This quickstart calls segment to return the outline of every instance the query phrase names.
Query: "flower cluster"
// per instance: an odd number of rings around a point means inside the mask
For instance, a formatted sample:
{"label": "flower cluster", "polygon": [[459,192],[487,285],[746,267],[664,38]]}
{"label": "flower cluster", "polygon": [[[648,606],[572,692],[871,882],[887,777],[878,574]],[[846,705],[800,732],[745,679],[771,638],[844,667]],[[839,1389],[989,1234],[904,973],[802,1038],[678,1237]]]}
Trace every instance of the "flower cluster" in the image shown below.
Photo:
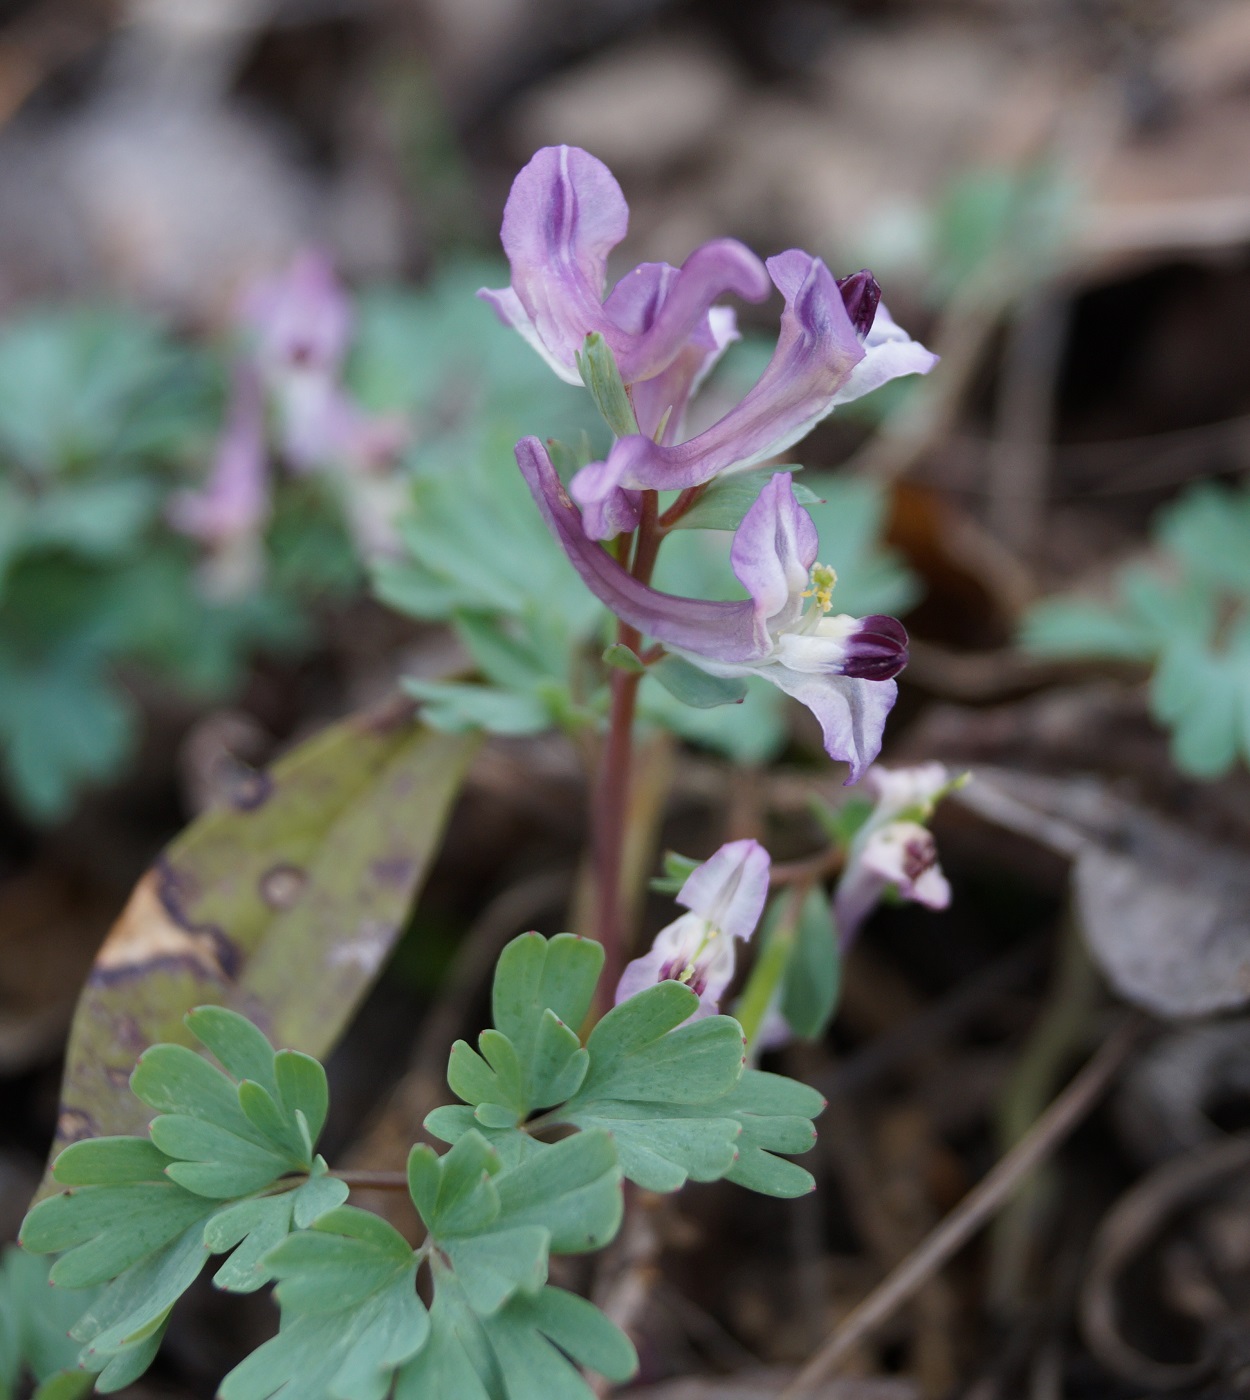
{"label": "flower cluster", "polygon": [[254,283],[242,296],[234,319],[246,347],[235,360],[226,424],[208,480],[200,490],[181,492],[172,499],[168,515],[175,528],[207,545],[216,566],[212,573],[223,591],[241,590],[254,581],[262,566],[261,538],[271,512],[269,413],[273,415],[275,452],[293,474],[326,473],[339,485],[347,522],[365,555],[387,550],[393,544],[392,519],[400,503],[390,469],[407,436],[399,419],[369,415],[342,386],[343,367],[353,334],[353,308],[331,265],[323,255],[307,251],[297,256],[283,273]]}
{"label": "flower cluster", "polygon": [[[865,779],[877,800],[851,842],[832,900],[833,921],[842,953],[851,946],[869,915],[888,896],[942,910],[950,904],[951,888],[938,862],[936,844],[928,826],[938,802],[959,784],[941,763],[930,763],[902,769],[871,768]],[[628,965],[615,992],[618,1003],[668,978],[689,985],[700,997],[696,1018],[716,1013],[735,972],[736,944],[749,942],[763,913],[768,894],[771,864],[766,850],[752,839],[728,843],[690,874],[676,898],[688,911],[660,931],[648,952]],[[775,1048],[794,1038],[775,998],[758,1036],[760,1048]]]}
{"label": "flower cluster", "polygon": [[[586,337],[599,335],[614,358],[637,430],[618,437],[605,459],[580,468],[566,491],[544,445],[532,436],[517,444],[517,461],[546,521],[587,586],[621,620],[715,677],[760,676],[808,706],[819,720],[829,756],[848,763],[853,783],[875,758],[896,692],[893,678],[906,663],[906,632],[894,618],[833,613],[834,569],[819,563],[815,526],[795,498],[789,473],[775,473],[737,528],[731,554],[734,572],[750,596],[739,603],[685,598],[658,592],[601,544],[638,528],[647,494],[669,489],[697,494],[719,476],[756,467],[792,445],[835,408],[900,375],[928,372],[935,358],[891,321],[870,272],[836,280],[820,259],[794,249],[762,262],[737,240],[719,239],[700,246],[677,268],[661,263],[642,263],[605,293],[607,256],[626,234],[629,212],[617,182],[601,162],[578,148],[556,147],[540,150],[515,179],[501,232],[513,275],[509,288],[480,292],[564,380],[576,383]],[[717,303],[726,294],[761,302],[775,286],[785,301],[776,349],[760,378],[736,406],[705,431],[685,438],[683,421],[690,398],[737,333],[733,310]]]}

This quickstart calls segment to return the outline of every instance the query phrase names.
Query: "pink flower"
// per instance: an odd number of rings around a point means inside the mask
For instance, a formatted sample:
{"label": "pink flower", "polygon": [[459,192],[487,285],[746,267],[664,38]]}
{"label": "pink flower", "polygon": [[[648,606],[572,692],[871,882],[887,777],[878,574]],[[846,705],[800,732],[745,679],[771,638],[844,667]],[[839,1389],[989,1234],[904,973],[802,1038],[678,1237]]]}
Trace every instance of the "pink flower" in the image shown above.
{"label": "pink flower", "polygon": [[927,826],[937,802],[953,785],[944,765],[932,763],[894,771],[875,766],[866,775],[866,783],[876,791],[877,800],[873,813],[855,837],[833,901],[835,921],[843,948],[848,946],[887,890],[893,888],[901,898],[938,910],[950,905],[951,888],[939,865],[936,844]]}
{"label": "pink flower", "polygon": [[768,853],[755,840],[740,840],[726,844],[690,874],[676,900],[689,911],[660,931],[649,953],[627,965],[614,996],[617,1004],[661,981],[675,980],[689,986],[700,998],[692,1019],[716,1014],[723,995],[734,973],[736,940],[748,941],[757,925],[767,897],[770,865]]}
{"label": "pink flower", "polygon": [[893,679],[907,663],[907,633],[898,620],[881,614],[859,618],[831,612],[835,571],[816,563],[818,540],[812,519],[796,501],[789,473],[775,473],[740,523],[730,552],[733,569],[751,597],[738,601],[701,600],[663,593],[639,582],[585,532],[581,513],[568,497],[543,445],[528,437],[517,444],[517,461],[544,518],[588,588],[616,615],[713,676],[762,678],[807,706],[820,722],[827,754],[851,767],[848,782],[855,782],[879,752],[886,720],[898,692]]}

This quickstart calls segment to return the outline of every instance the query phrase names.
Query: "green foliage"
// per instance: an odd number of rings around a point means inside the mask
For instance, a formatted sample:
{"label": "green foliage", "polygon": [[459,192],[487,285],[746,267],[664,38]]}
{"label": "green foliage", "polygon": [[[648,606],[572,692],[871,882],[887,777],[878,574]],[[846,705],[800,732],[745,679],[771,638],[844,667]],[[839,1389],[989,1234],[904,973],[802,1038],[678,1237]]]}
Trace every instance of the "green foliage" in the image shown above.
{"label": "green foliage", "polygon": [[1238,759],[1250,763],[1250,490],[1210,484],[1192,488],[1157,516],[1153,533],[1162,558],[1157,565],[1131,565],[1119,571],[1114,598],[1108,603],[1071,599],[1048,599],[1035,607],[1025,622],[1021,641],[1033,652],[1050,656],[1095,657],[1147,663],[1152,671],[1148,693],[1152,716],[1171,731],[1173,757],[1179,769],[1196,777],[1214,778],[1228,771]]}
{"label": "green foliage", "polygon": [[[460,1041],[453,1050],[447,1079],[464,1105],[437,1109],[425,1120],[428,1130],[457,1145],[468,1135],[483,1136],[509,1164],[543,1163],[551,1155],[530,1137],[536,1127],[567,1125],[611,1136],[625,1176],[646,1189],[672,1192],[689,1180],[708,1181],[727,1177],[772,1194],[794,1194],[794,1181],[811,1179],[790,1163],[771,1169],[751,1151],[758,1143],[746,1129],[767,1113],[772,1089],[787,1082],[768,1075],[762,1085],[744,1074],[744,1041],[739,1023],[724,1015],[690,1020],[699,1002],[694,992],[675,981],[663,981],[616,1006],[595,1025],[583,1049],[571,1031],[589,1009],[603,958],[597,945],[563,934],[551,940],[529,933],[508,946],[495,977],[494,1029],[481,1033],[478,1053]],[[797,1135],[759,1138],[760,1150],[806,1151],[813,1139],[810,1121],[801,1146],[788,1147]],[[820,1097],[795,1084],[789,1098],[799,1095],[812,1113],[820,1111]]]}
{"label": "green foliage", "polygon": [[[508,1168],[482,1135],[468,1130],[443,1158],[422,1144],[413,1149],[408,1164],[409,1191],[428,1233],[424,1245],[415,1252],[388,1223],[349,1206],[331,1210],[306,1232],[287,1238],[268,1255],[282,1309],[281,1331],[226,1377],[221,1400],[266,1400],[277,1395],[300,1400],[381,1400],[395,1383],[397,1395],[461,1397],[529,1395],[554,1386],[580,1400],[593,1393],[552,1345],[620,1381],[632,1375],[637,1363],[631,1344],[592,1305],[547,1285],[549,1256],[602,1247],[616,1234],[622,1214],[621,1175],[611,1140],[603,1133],[582,1133],[547,1147],[526,1162]],[[428,1312],[415,1291],[417,1269],[429,1260],[435,1296]]]}
{"label": "green foliage", "polygon": [[268,588],[231,602],[206,599],[197,580],[195,549],[164,526],[163,505],[183,466],[208,458],[220,415],[221,377],[210,355],[177,345],[150,321],[121,310],[81,309],[36,312],[7,324],[0,334],[0,741],[4,782],[27,815],[42,821],[65,816],[82,786],[114,778],[133,750],[139,719],[122,671],[136,666],[200,698],[219,698],[238,682],[247,654],[258,648],[289,648],[303,641],[300,611],[290,590]]}
{"label": "green foliage", "polygon": [[132,1091],[156,1114],[149,1137],[100,1137],[70,1145],[57,1157],[52,1175],[66,1190],[35,1205],[24,1223],[20,1243],[33,1254],[59,1253],[48,1277],[66,1290],[106,1286],[71,1329],[82,1369],[100,1372],[97,1389],[105,1393],[120,1389],[143,1372],[155,1354],[174,1304],[196,1278],[211,1254],[230,1253],[213,1278],[216,1285],[234,1292],[254,1292],[272,1277],[266,1255],[292,1228],[302,1229],[347,1198],[347,1186],[330,1176],[314,1148],[329,1105],[324,1071],[317,1061],[293,1051],[275,1051],[260,1031],[243,1017],[220,1007],[202,1007],[187,1016],[187,1027],[223,1068],[179,1044],[158,1044],[144,1053],[131,1079]]}
{"label": "green foliage", "polygon": [[[713,480],[691,508],[676,521],[675,529],[705,529],[734,531],[772,476],[779,471],[798,472],[802,467],[792,464],[785,466],[773,466],[724,475]],[[808,508],[821,504],[821,497],[800,482],[794,482],[793,491],[797,503]]]}
{"label": "green foliage", "polygon": [[[221,1400],[369,1400],[437,1394],[451,1400],[590,1400],[578,1364],[621,1382],[637,1369],[632,1344],[591,1304],[548,1284],[550,1257],[601,1249],[617,1234],[623,1214],[622,1177],[659,1191],[724,1177],[770,1195],[791,1196],[810,1188],[810,1176],[779,1156],[809,1149],[820,1096],[793,1081],[744,1069],[743,1038],[737,1022],[723,1015],[691,1020],[699,999],[687,987],[668,980],[622,1003],[598,1021],[584,1046],[575,1030],[590,1010],[604,961],[601,945],[569,935],[526,934],[510,943],[499,959],[492,996],[493,1028],[452,1050],[448,1081],[464,1103],[431,1113],[426,1126],[453,1145],[443,1156],[418,1144],[408,1158],[407,1186],[427,1236],[415,1251],[387,1222],[344,1204],[348,1190],[314,1150],[329,1107],[325,1072],[314,1058],[273,1046],[255,1025],[221,1006],[200,1007],[185,1019],[206,1054],[166,1042],[144,1052],[131,1078],[131,1090],[154,1116],[148,1136],[90,1138],[65,1148],[53,1167],[61,1193],[37,1203],[23,1225],[22,1244],[34,1254],[58,1253],[48,1277],[62,1289],[99,1289],[69,1330],[80,1351],[33,1350],[19,1312],[6,1313],[0,1333],[0,1384],[16,1375],[20,1356],[72,1394],[118,1391],[144,1372],[156,1353],[173,1307],[212,1255],[226,1255],[212,1281],[230,1292],[252,1292],[276,1278],[281,1330],[225,1378]],[[416,1289],[417,1272],[428,1263],[433,1281],[429,1310]],[[545,1132],[576,1129],[549,1142]]]}
{"label": "green foliage", "polygon": [[76,1370],[79,1347],[67,1335],[83,1308],[84,1294],[61,1292],[48,1287],[49,1261],[23,1252],[14,1246],[7,1246],[0,1258],[0,1400],[13,1400],[26,1392],[18,1387],[27,1374],[38,1384],[33,1400],[73,1400],[91,1391],[93,1375]]}
{"label": "green foliage", "polygon": [[746,681],[740,678],[724,678],[711,675],[679,656],[667,655],[650,668],[650,674],[676,699],[685,705],[697,709],[712,709],[720,706],[740,704],[745,700],[748,689]]}
{"label": "green foliage", "polygon": [[824,1034],[835,1011],[840,987],[840,953],[829,900],[823,888],[815,887],[808,892],[801,907],[781,992],[780,1011],[792,1031],[802,1039],[815,1040]]}

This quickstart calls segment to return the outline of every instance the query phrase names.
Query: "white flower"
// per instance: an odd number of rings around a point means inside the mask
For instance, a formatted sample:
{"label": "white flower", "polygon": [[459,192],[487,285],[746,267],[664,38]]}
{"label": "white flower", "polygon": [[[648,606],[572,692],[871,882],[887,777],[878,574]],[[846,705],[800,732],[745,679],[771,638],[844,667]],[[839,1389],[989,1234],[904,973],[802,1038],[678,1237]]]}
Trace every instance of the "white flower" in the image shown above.
{"label": "white flower", "polygon": [[693,1019],[718,1013],[719,1002],[734,974],[736,939],[747,941],[755,929],[767,898],[770,864],[768,853],[754,840],[740,840],[726,844],[689,875],[676,900],[690,911],[661,930],[648,954],[627,964],[614,997],[617,1004],[662,981],[675,980],[689,986],[701,999]]}

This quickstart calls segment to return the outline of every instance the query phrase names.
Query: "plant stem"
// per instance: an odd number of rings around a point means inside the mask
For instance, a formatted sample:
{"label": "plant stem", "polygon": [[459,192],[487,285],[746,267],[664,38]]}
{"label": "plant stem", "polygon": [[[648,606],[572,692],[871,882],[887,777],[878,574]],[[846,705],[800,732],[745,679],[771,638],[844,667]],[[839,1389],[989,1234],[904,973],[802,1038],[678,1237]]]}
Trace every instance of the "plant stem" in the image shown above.
{"label": "plant stem", "polygon": [[[609,1009],[626,960],[625,935],[622,916],[621,870],[632,755],[632,729],[640,676],[615,670],[611,679],[611,703],[608,733],[597,778],[592,816],[596,901],[596,935],[605,948],[605,968],[600,983],[600,1015]],[[638,631],[622,623],[618,627],[618,642],[631,647],[638,645]]]}
{"label": "plant stem", "polygon": [[[609,1009],[629,952],[629,931],[625,926],[622,874],[633,760],[633,729],[640,675],[614,670],[610,680],[611,694],[608,728],[592,800],[592,848],[595,876],[596,906],[596,936],[605,948],[605,970],[599,984],[599,1015]],[[643,494],[643,509],[635,543],[631,573],[644,583],[650,580],[661,538],[657,526],[658,494],[649,490]],[[618,622],[617,642],[638,653],[641,647],[641,632],[623,622]]]}

